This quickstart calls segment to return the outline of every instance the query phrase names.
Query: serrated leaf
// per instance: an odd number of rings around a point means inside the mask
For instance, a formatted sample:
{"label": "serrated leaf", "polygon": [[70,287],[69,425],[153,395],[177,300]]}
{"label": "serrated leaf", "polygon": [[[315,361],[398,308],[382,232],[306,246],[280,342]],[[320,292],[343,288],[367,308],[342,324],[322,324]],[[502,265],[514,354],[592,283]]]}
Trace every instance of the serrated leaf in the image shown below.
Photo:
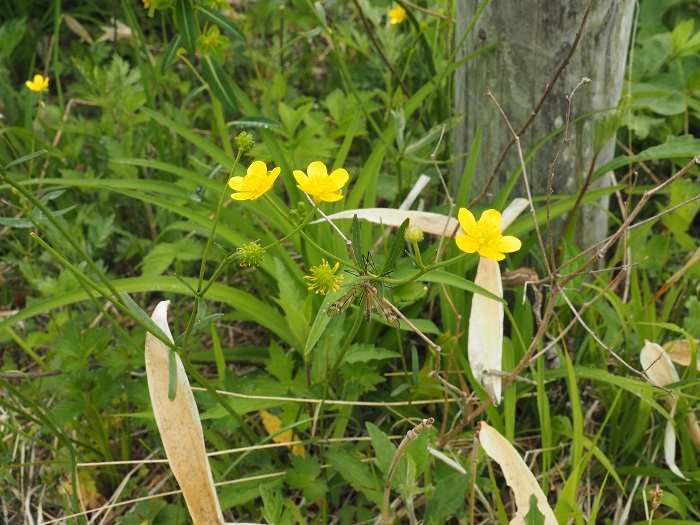
{"label": "serrated leaf", "polygon": [[382,348],[367,344],[353,344],[349,348],[343,361],[350,364],[360,362],[367,362],[375,360],[393,359],[401,356],[399,353]]}
{"label": "serrated leaf", "polygon": [[544,525],[545,523],[544,515],[539,510],[537,506],[538,503],[537,498],[534,494],[530,496],[529,503],[530,507],[528,513],[524,516],[524,521],[526,525]]}

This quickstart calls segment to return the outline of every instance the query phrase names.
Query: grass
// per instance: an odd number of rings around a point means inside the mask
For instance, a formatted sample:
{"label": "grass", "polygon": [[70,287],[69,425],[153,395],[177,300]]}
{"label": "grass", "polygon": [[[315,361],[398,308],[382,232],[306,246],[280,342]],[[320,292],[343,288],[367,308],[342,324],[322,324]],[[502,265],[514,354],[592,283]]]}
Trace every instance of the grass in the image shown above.
{"label": "grass", "polygon": [[[423,223],[424,239],[404,241],[405,226],[367,211],[372,208],[398,209],[423,173],[431,179],[418,196],[426,211],[453,216],[482,190],[466,186],[452,195],[454,178],[473,176],[474,156],[468,158],[464,174],[452,172],[449,134],[461,117],[452,113],[446,96],[454,70],[452,25],[452,3],[429,2],[425,11],[410,8],[403,24],[387,24],[388,2],[339,3],[320,9],[308,2],[236,4],[231,12],[217,4],[179,0],[172,4],[98,3],[91,7],[11,1],[0,27],[0,92],[5,118],[0,129],[0,251],[0,296],[9,311],[0,313],[0,427],[0,523],[105,523],[131,525],[192,522],[166,459],[147,384],[144,344],[148,331],[170,348],[169,395],[175,386],[174,362],[181,360],[194,391],[210,466],[225,521],[266,523],[508,523],[516,508],[497,457],[487,456],[477,437],[482,420],[508,440],[525,460],[560,523],[694,523],[700,520],[697,423],[698,387],[696,362],[700,323],[698,244],[698,135],[696,15],[688,5],[643,0],[628,73],[629,100],[605,124],[618,141],[618,155],[593,176],[615,170],[617,186],[567,195],[537,196],[504,233],[521,239],[523,247],[501,263],[504,323],[471,311],[474,294],[502,294],[476,274],[479,256],[462,253],[442,227]],[[547,223],[565,216],[579,220],[579,205],[610,194],[608,244],[588,248],[567,237],[548,250]],[[315,204],[305,198],[292,174],[316,161],[351,174],[340,201]],[[494,403],[466,343],[480,332],[502,334],[502,400]],[[643,376],[639,357],[646,341],[662,344],[682,340],[686,364],[674,364],[680,379],[664,386]],[[273,188],[257,201],[232,201],[227,178],[242,175],[255,159],[282,170]],[[339,289],[326,295],[310,290],[307,275],[324,260],[342,267],[335,275]],[[149,317],[156,303],[168,299],[174,344]],[[336,219],[332,225],[319,215],[364,208],[369,220]],[[23,84],[37,72],[50,76],[49,92],[32,93]],[[325,312],[354,286],[357,298],[331,318]],[[507,187],[493,198],[502,212],[512,200]],[[367,323],[365,297],[376,292],[375,313]],[[250,150],[235,139],[244,130],[257,142]],[[669,469],[674,460],[685,479]],[[268,247],[260,261],[255,246]],[[478,219],[486,205],[472,207]]]}

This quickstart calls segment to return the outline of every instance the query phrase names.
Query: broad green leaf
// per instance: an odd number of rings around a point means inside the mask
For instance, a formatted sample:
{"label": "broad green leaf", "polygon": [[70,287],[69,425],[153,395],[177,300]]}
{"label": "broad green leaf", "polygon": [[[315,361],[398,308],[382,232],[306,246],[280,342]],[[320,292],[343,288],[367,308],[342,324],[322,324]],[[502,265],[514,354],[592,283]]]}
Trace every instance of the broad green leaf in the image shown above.
{"label": "broad green leaf", "polygon": [[425,514],[425,523],[439,523],[441,518],[457,512],[464,504],[469,485],[469,475],[456,473],[446,477],[438,482],[432,495],[427,502]]}
{"label": "broad green leaf", "polygon": [[374,360],[378,360],[391,359],[400,357],[399,353],[369,344],[363,344],[357,343],[350,346],[344,358],[344,363],[368,362]]}
{"label": "broad green leaf", "polygon": [[343,478],[375,505],[380,505],[382,501],[382,488],[383,484],[372,474],[368,465],[363,463],[356,457],[340,449],[326,451],[325,457],[340,474]]}

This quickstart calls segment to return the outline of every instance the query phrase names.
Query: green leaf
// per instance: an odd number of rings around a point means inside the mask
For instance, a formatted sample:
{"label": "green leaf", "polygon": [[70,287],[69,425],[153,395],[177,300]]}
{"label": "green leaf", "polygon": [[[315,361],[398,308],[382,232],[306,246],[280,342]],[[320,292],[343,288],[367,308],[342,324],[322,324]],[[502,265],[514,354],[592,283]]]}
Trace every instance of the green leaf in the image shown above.
{"label": "green leaf", "polygon": [[360,362],[367,362],[377,360],[391,359],[400,357],[399,353],[369,344],[354,343],[350,346],[342,362],[350,364]]}
{"label": "green leaf", "polygon": [[23,156],[10,162],[5,166],[5,171],[12,167],[31,160],[38,157],[45,155],[47,152],[47,150],[39,150],[35,152],[25,156]]}
{"label": "green leaf", "polygon": [[176,355],[175,351],[171,348],[168,353],[168,398],[171,402],[175,399],[177,390],[177,364]]}
{"label": "green leaf", "polygon": [[[384,475],[382,481],[386,482],[386,476],[389,470],[394,456],[397,450],[397,446],[392,443],[388,436],[375,425],[367,421],[366,425],[368,433],[371,439],[377,466]],[[392,478],[392,486],[396,489],[400,488],[400,484],[405,482],[406,468],[406,460],[402,456],[399,460]]]}
{"label": "green leaf", "polygon": [[206,6],[198,6],[197,9],[205,20],[216,25],[221,29],[242,42],[246,41],[245,35],[238,25],[228,17],[222,13]]}
{"label": "green leaf", "polygon": [[201,60],[202,70],[204,76],[214,96],[228,108],[233,111],[239,111],[238,103],[233,85],[233,81],[213,57],[207,54],[202,56]]}
{"label": "green leaf", "polygon": [[533,494],[529,497],[529,509],[528,513],[524,516],[524,521],[526,525],[545,525],[545,518],[543,513],[539,510],[537,505],[538,503],[537,497]]}
{"label": "green leaf", "polygon": [[468,475],[464,474],[453,474],[438,482],[432,496],[427,502],[425,516],[425,523],[432,523],[439,522],[441,518],[454,513],[463,505],[469,484]]}
{"label": "green leaf", "polygon": [[403,253],[405,240],[404,237],[410,221],[406,218],[396,231],[394,237],[391,247],[384,266],[382,270],[382,275],[392,271],[399,256]]}
{"label": "green leaf", "polygon": [[361,233],[359,220],[357,215],[354,215],[352,225],[352,245],[356,259],[356,262],[359,264],[362,259]]}
{"label": "green leaf", "polygon": [[320,465],[315,457],[307,454],[303,457],[294,455],[290,457],[293,468],[286,471],[286,481],[289,486],[294,489],[301,489],[304,497],[307,501],[311,502],[319,500],[324,500],[329,488],[321,475],[321,469]]}
{"label": "green leaf", "polygon": [[[417,278],[418,281],[438,283],[451,286],[474,293],[480,294],[494,300],[505,304],[505,300],[486,290],[472,282],[460,276],[444,271],[437,270],[429,272]],[[402,272],[394,276],[397,280],[411,274],[408,272]]]}
{"label": "green leaf", "polygon": [[175,56],[176,56],[177,52],[180,47],[182,40],[179,34],[176,34],[171,40],[168,46],[162,56],[160,69],[162,74],[165,75],[169,69]]}
{"label": "green leaf", "polygon": [[191,0],[176,0],[174,8],[174,17],[184,45],[188,52],[193,55],[195,50],[195,45],[197,34],[196,20]]}
{"label": "green leaf", "polygon": [[226,126],[236,129],[261,128],[265,129],[282,127],[282,124],[276,120],[269,118],[255,116],[257,117],[243,117],[233,121],[227,122]]}
{"label": "green leaf", "polygon": [[130,297],[126,291],[121,291],[120,296],[122,300],[122,304],[127,308],[134,318],[140,321],[144,325],[148,327],[149,331],[155,335],[160,339],[164,341],[170,341],[170,339],[151,318],[147,313],[138,306]]}
{"label": "green leaf", "polygon": [[375,505],[380,505],[383,499],[382,494],[382,484],[371,472],[368,465],[364,464],[356,457],[342,450],[339,449],[326,452],[325,457],[340,475],[364,495]]}

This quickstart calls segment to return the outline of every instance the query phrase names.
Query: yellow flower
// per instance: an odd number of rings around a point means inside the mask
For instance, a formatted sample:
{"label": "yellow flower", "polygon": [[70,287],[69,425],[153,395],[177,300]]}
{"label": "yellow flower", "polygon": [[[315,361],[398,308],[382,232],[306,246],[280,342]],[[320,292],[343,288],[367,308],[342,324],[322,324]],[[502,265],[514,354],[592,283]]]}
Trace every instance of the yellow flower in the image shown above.
{"label": "yellow flower", "polygon": [[312,290],[316,289],[316,294],[326,295],[330,291],[335,291],[339,289],[340,285],[344,279],[343,275],[336,276],[335,273],[339,267],[338,261],[332,269],[326,259],[322,259],[322,263],[318,266],[314,266],[310,269],[311,275],[304,276],[304,278],[309,280],[308,290]]}
{"label": "yellow flower", "polygon": [[345,169],[336,169],[328,176],[326,165],[322,162],[316,161],[309,165],[307,170],[308,176],[302,171],[296,170],[292,173],[298,183],[297,187],[312,197],[315,203],[326,202],[334,202],[342,199],[341,189],[349,179],[349,175]]}
{"label": "yellow flower", "polygon": [[459,249],[467,253],[478,252],[482,257],[498,261],[505,259],[504,253],[515,252],[521,248],[521,242],[513,236],[502,236],[500,228],[502,221],[501,213],[493,209],[484,211],[478,223],[471,212],[465,208],[460,208],[458,215],[458,220],[465,235],[457,236],[455,240]]}
{"label": "yellow flower", "polygon": [[390,20],[389,21],[391,25],[399,24],[403,22],[406,16],[406,11],[400,4],[397,8],[390,10],[389,13]]}
{"label": "yellow flower", "polygon": [[266,165],[263,161],[255,161],[250,166],[245,177],[236,176],[231,178],[228,183],[230,187],[238,192],[230,196],[235,200],[255,200],[261,196],[270,189],[281,171],[279,167],[275,168],[268,173]]}
{"label": "yellow flower", "polygon": [[32,91],[39,93],[48,90],[49,82],[49,78],[38,74],[34,76],[33,81],[26,81],[26,86]]}

